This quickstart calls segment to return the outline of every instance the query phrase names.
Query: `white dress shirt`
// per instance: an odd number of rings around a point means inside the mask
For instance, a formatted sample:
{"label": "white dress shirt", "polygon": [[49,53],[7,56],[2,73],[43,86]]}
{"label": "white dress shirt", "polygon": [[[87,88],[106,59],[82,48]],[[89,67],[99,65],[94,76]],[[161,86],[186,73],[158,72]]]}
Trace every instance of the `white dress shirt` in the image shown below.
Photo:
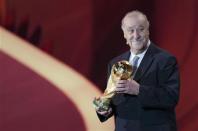
{"label": "white dress shirt", "polygon": [[135,56],[138,56],[139,58],[138,62],[137,67],[138,68],[146,52],[147,51],[150,44],[150,42],[151,44],[150,39],[147,44],[147,46],[146,50],[139,54],[137,54],[137,55],[132,52],[131,53],[129,60],[129,63],[132,65],[133,64],[132,61]]}

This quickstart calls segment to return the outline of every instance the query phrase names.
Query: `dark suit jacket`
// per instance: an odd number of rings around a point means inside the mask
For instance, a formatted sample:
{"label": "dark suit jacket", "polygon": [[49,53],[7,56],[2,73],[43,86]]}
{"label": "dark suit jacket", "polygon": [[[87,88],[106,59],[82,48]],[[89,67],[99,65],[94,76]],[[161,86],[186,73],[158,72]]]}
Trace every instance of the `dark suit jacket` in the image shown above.
{"label": "dark suit jacket", "polygon": [[[179,90],[180,84],[178,67],[177,62],[175,57],[151,43],[143,59],[142,60],[134,78],[140,85],[140,90],[138,95],[133,95],[123,94],[120,96],[116,94],[112,101],[116,101],[116,97],[124,98],[123,102],[117,105],[112,102],[113,114],[107,117],[99,115],[98,116],[101,122],[105,121],[114,114],[115,118],[116,126],[115,130],[118,131],[176,131],[175,107],[178,102],[179,96]],[[109,63],[108,68],[109,72],[110,72],[112,65],[117,62],[123,60],[129,60],[130,55],[130,51],[129,51],[115,58]]]}

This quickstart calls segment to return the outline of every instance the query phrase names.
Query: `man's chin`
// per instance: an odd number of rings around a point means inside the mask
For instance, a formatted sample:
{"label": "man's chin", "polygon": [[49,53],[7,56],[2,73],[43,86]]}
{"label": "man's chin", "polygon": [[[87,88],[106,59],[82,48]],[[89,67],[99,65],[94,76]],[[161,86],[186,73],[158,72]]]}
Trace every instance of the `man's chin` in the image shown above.
{"label": "man's chin", "polygon": [[132,45],[132,47],[136,49],[140,49],[143,48],[143,44],[139,42],[133,42]]}

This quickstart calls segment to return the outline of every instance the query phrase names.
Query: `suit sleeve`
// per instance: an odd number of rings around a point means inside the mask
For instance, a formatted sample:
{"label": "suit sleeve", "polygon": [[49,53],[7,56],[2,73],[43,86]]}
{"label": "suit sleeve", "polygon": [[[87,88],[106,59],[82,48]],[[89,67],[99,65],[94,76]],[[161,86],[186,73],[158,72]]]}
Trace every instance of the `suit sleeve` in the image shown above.
{"label": "suit sleeve", "polygon": [[138,97],[141,103],[144,108],[156,108],[165,109],[174,108],[178,102],[179,98],[179,93],[180,81],[179,76],[178,65],[176,59],[177,58],[170,56],[172,57],[168,57],[167,59],[160,62],[160,66],[161,68],[157,70],[157,86],[140,85],[140,91]]}

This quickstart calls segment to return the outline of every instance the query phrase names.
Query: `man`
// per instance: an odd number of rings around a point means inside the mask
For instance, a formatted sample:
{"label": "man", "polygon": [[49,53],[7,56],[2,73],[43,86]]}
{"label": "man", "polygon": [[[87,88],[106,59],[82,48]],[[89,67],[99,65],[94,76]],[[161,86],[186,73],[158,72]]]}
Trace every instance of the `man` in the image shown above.
{"label": "man", "polygon": [[178,102],[179,96],[179,90],[180,84],[178,67],[177,63],[176,58],[167,52],[161,49],[152,43],[149,39],[149,22],[144,14],[138,11],[133,11],[126,14],[122,21],[122,28],[127,45],[129,45],[130,51],[126,52],[115,58],[109,63],[109,76],[112,65],[119,61],[123,60],[127,60],[133,65],[134,69],[133,80],[121,80],[117,82],[116,87],[116,95],[112,98],[112,102],[111,107],[108,111],[101,111],[96,109],[97,114],[101,122],[105,121],[114,114],[115,118],[115,131],[176,131],[175,107]]}

